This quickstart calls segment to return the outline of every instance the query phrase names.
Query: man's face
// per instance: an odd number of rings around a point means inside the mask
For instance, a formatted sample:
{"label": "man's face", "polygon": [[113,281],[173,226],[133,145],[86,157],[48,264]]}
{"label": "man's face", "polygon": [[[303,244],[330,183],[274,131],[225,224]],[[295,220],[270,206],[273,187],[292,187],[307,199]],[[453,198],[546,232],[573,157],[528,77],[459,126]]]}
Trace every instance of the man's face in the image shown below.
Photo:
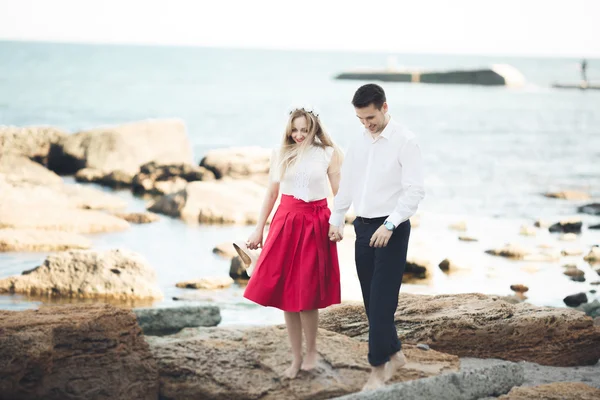
{"label": "man's face", "polygon": [[370,133],[375,134],[381,133],[385,126],[385,115],[388,109],[387,103],[384,103],[381,109],[377,109],[373,104],[363,108],[355,108],[356,114],[360,121]]}

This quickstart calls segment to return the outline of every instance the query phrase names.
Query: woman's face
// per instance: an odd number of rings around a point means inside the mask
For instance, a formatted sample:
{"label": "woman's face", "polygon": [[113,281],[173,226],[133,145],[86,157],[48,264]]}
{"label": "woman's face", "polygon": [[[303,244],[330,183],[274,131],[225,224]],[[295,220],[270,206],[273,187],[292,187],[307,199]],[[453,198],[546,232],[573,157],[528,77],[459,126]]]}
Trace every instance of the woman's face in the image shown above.
{"label": "woman's face", "polygon": [[295,143],[300,144],[305,140],[308,135],[308,124],[307,120],[305,116],[301,116],[296,118],[292,121],[292,125],[291,136]]}

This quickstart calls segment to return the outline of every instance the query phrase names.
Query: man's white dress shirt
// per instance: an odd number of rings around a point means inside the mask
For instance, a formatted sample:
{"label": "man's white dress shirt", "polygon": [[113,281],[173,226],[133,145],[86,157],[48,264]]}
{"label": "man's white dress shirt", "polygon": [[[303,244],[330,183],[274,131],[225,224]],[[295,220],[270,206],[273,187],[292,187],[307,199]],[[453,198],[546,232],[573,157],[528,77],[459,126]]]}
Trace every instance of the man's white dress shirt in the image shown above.
{"label": "man's white dress shirt", "polygon": [[414,134],[390,118],[387,125],[375,140],[368,130],[350,145],[342,166],[340,187],[334,201],[330,224],[336,226],[343,226],[344,217],[352,203],[357,217],[372,218],[390,216],[386,219],[397,227],[416,213],[419,203],[424,197],[424,176],[421,153]]}

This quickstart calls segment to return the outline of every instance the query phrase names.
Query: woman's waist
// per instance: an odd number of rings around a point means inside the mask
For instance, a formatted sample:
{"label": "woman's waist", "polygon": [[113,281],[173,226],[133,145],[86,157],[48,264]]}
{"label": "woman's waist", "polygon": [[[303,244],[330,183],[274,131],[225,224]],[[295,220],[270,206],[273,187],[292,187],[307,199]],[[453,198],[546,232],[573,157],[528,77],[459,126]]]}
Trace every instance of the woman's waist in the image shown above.
{"label": "woman's waist", "polygon": [[302,210],[311,210],[323,208],[328,208],[327,198],[323,198],[315,200],[306,201],[293,196],[289,194],[282,194],[279,207],[282,208],[288,208]]}

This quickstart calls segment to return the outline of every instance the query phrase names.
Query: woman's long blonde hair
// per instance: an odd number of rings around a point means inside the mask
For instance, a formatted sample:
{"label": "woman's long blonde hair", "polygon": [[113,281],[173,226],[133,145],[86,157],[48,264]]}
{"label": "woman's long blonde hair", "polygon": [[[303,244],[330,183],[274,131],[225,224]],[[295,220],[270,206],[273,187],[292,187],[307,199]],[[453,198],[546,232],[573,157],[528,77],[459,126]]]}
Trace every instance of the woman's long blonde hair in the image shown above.
{"label": "woman's long blonde hair", "polygon": [[[300,160],[311,146],[315,146],[323,148],[330,147],[334,148],[334,155],[338,156],[341,163],[342,155],[341,151],[324,129],[317,114],[312,111],[305,110],[304,108],[297,108],[290,112],[279,154],[279,159],[280,177],[282,180],[286,171]],[[292,139],[292,129],[293,121],[300,117],[305,117],[308,125],[308,133],[305,139],[302,143],[298,144]]]}

